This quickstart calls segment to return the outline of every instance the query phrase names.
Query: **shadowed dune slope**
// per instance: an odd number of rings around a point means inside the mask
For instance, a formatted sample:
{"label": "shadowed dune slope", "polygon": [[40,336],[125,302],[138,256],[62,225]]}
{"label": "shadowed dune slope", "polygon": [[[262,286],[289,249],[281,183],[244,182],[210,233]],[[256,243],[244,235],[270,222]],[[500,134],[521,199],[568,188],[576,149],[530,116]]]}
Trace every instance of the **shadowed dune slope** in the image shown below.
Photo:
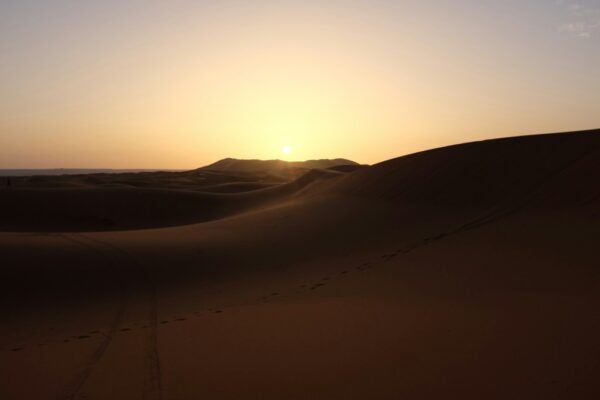
{"label": "shadowed dune slope", "polygon": [[[74,231],[113,230],[175,225],[213,219],[231,212],[231,205],[227,200],[215,195],[191,192],[170,190],[118,188],[109,189],[98,188],[96,189],[30,189],[8,190],[0,194],[0,226],[2,230],[25,231]],[[242,199],[236,203],[240,207],[244,207]]]}
{"label": "shadowed dune slope", "polygon": [[321,180],[339,176],[336,172],[324,170],[312,170],[291,182],[239,193],[215,193],[165,189],[122,188],[48,189],[6,189],[0,191],[0,230],[9,231],[89,231],[139,229],[183,225],[214,220],[259,207],[263,207],[291,196]]}
{"label": "shadowed dune slope", "polygon": [[421,152],[383,162],[368,168],[359,170],[340,181],[330,191],[364,197],[378,198],[405,203],[413,203],[467,207],[472,206],[492,206],[527,199],[542,205],[568,205],[583,204],[598,198],[600,187],[594,182],[600,182],[600,129],[582,132],[538,135],[506,138],[463,144]]}

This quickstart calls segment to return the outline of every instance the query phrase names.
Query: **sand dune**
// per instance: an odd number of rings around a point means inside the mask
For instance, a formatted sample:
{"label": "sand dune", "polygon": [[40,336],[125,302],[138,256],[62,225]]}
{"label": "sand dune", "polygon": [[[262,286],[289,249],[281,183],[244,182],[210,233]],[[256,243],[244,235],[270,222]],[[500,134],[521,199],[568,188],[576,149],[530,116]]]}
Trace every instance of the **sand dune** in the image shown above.
{"label": "sand dune", "polygon": [[294,169],[324,169],[342,166],[358,166],[356,162],[342,158],[332,159],[311,160],[295,162],[291,162],[280,160],[248,160],[227,158],[201,168],[201,170],[220,171],[233,171],[238,172],[243,171],[247,172],[266,171],[278,171]]}
{"label": "sand dune", "polygon": [[258,207],[264,207],[293,195],[317,182],[332,177],[339,177],[343,172],[331,170],[297,170],[287,179],[269,177],[274,171],[267,169],[259,172],[231,171],[226,173],[197,171],[166,173],[162,172],[133,174],[103,174],[51,177],[28,177],[17,180],[13,188],[0,190],[0,231],[89,231],[143,229],[198,223],[226,217]]}
{"label": "sand dune", "polygon": [[[201,190],[181,190],[173,176],[155,179],[146,189],[98,187],[84,189],[32,188],[33,183],[0,192],[0,253],[2,277],[0,343],[0,399],[195,399],[283,398],[288,399],[436,399],[444,397],[470,399],[544,398],[593,399],[600,397],[598,350],[600,291],[598,244],[600,231],[600,131],[581,132],[500,139],[441,148],[394,159],[370,167],[327,170],[326,165],[293,179],[273,178],[260,189],[234,193],[208,193]],[[222,171],[204,172],[217,174],[208,187],[240,186],[239,173],[229,184]],[[83,214],[97,219],[76,220]]]}

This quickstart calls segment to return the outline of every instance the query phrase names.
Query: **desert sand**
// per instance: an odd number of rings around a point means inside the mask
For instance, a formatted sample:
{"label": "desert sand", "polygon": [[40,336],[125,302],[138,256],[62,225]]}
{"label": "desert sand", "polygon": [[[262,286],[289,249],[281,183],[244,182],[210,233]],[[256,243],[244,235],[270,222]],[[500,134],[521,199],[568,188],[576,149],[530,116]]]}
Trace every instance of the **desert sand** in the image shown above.
{"label": "desert sand", "polygon": [[231,159],[195,171],[14,178],[12,187],[0,189],[0,319],[0,399],[600,399],[600,130],[508,138],[462,144],[400,157],[368,167],[347,162],[306,165],[243,163]]}

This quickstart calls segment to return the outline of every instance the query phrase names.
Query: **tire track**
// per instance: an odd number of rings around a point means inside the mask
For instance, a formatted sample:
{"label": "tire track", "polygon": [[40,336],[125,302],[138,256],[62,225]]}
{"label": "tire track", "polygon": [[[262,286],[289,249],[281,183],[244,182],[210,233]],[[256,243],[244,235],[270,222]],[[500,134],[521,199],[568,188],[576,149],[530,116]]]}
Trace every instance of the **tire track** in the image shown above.
{"label": "tire track", "polygon": [[146,400],[158,400],[162,399],[162,378],[158,346],[158,304],[157,289],[152,276],[148,268],[142,264],[128,252],[113,244],[99,239],[90,237],[82,234],[76,234],[80,238],[112,250],[128,261],[128,264],[134,266],[135,278],[135,282],[141,285],[141,290],[142,302],[148,306],[147,315],[147,319],[148,329],[145,330],[144,345],[144,366],[143,389],[142,398]]}
{"label": "tire track", "polygon": [[[130,293],[127,289],[126,285],[123,285],[116,313],[109,326],[109,330],[102,341],[87,361],[82,371],[74,377],[64,390],[65,394],[57,398],[61,400],[71,400],[76,398],[84,385],[92,373],[94,368],[102,358],[111,343],[121,324],[126,310],[128,308],[130,299]],[[77,235],[73,235],[61,234],[60,236],[66,240],[70,241],[93,251],[108,259],[113,266],[114,270],[118,269],[118,263],[113,257],[107,256],[105,251],[101,250],[96,246],[77,238]]]}
{"label": "tire track", "polygon": [[[162,399],[162,379],[158,346],[158,312],[156,287],[152,284],[148,289],[149,300],[148,303],[150,306],[148,316],[149,327],[146,331],[144,349],[144,360],[145,370],[143,386],[143,400],[158,400]],[[147,275],[148,283],[152,282]]]}

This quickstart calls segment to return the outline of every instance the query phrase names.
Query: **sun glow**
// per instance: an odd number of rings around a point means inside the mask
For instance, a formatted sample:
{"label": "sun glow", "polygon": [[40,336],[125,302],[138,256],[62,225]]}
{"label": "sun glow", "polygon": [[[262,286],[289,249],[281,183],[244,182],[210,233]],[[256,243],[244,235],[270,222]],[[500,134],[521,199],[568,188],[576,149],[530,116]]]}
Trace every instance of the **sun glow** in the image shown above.
{"label": "sun glow", "polygon": [[[443,1],[435,7],[428,2],[358,1],[246,1],[224,2],[196,1],[146,2],[85,2],[32,0],[28,1],[0,1],[0,89],[0,168],[62,167],[192,169],[223,158],[304,160],[342,157],[363,163],[375,163],[406,154],[451,144],[517,134],[566,131],[600,126],[596,103],[600,102],[600,81],[593,66],[600,63],[600,52],[591,50],[597,37],[581,40],[543,23],[526,25],[531,34],[515,29],[512,8],[525,21],[541,19],[559,23],[559,8],[569,13],[566,0],[560,8],[540,5],[517,6],[517,2],[486,2],[491,6],[475,8],[467,0]],[[136,11],[123,3],[141,3]],[[523,96],[524,87],[531,96]]]}

